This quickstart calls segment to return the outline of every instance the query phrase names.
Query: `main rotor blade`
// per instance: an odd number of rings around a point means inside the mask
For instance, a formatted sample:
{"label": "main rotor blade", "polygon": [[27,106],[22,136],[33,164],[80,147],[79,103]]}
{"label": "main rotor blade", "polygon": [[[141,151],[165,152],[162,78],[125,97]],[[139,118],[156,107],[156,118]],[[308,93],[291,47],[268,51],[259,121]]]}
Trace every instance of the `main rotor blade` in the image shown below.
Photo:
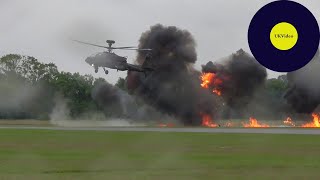
{"label": "main rotor blade", "polygon": [[[129,50],[142,51],[152,51],[152,49],[146,49],[132,48],[121,48],[120,49],[125,50]],[[120,48],[114,48],[114,49],[118,49]]]}
{"label": "main rotor blade", "polygon": [[123,47],[112,47],[99,45],[90,43],[77,40],[73,40],[72,38],[72,41],[79,43],[88,45],[102,48],[110,49],[114,49],[129,50],[144,51],[152,51],[152,49],[140,49],[133,46]]}
{"label": "main rotor blade", "polygon": [[105,46],[103,46],[95,44],[90,43],[77,40],[71,40],[78,43],[79,43],[93,46],[98,47],[110,49],[109,47]]}
{"label": "main rotor blade", "polygon": [[135,48],[137,47],[131,46],[129,47],[110,47],[113,49],[130,49]]}

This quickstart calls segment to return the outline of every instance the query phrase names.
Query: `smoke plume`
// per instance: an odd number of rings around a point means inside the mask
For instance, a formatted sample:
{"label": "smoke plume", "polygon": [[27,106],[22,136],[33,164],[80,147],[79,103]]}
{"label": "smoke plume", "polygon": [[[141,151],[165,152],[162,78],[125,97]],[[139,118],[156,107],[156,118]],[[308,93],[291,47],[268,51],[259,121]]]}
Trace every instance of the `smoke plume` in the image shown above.
{"label": "smoke plume", "polygon": [[296,112],[301,113],[312,113],[320,103],[320,86],[319,82],[320,76],[320,56],[318,51],[312,61],[307,65],[301,69],[294,72],[287,73],[290,88],[286,94],[285,97],[287,101],[293,108]]}
{"label": "smoke plume", "polygon": [[14,73],[0,77],[0,119],[22,119],[26,118],[33,119],[47,119],[46,114],[52,109],[53,103],[51,99],[50,100],[51,90],[45,85],[40,83],[35,85],[31,84],[27,82],[22,78],[18,76]]}
{"label": "smoke plume", "polygon": [[184,125],[199,125],[201,122],[201,115],[206,114],[213,116],[217,107],[215,100],[215,96],[213,96],[207,91],[200,87],[200,72],[195,71],[193,66],[197,59],[196,49],[195,51],[196,44],[193,37],[188,31],[179,29],[173,26],[169,26],[167,27],[159,24],[154,26],[141,35],[139,48],[152,48],[152,58],[145,62],[145,57],[147,56],[147,52],[139,52],[137,58],[137,63],[146,66],[152,66],[155,70],[147,74],[147,76],[141,73],[132,72],[128,72],[127,83],[128,88],[150,105],[163,112],[173,116],[181,121]]}
{"label": "smoke plume", "polygon": [[226,102],[227,108],[229,108],[226,115],[230,117],[229,113],[232,111],[235,115],[239,117],[243,114],[245,109],[252,99],[254,94],[258,89],[264,85],[267,75],[266,69],[261,65],[251,56],[245,52],[242,49],[228,57],[219,63],[208,62],[206,65],[202,66],[202,71],[205,73],[214,73],[216,77],[221,80],[217,87],[211,87],[214,88],[218,88],[222,93],[223,98]]}
{"label": "smoke plume", "polygon": [[97,84],[94,88],[92,92],[92,97],[95,103],[101,108],[104,113],[106,117],[108,117],[112,119],[117,118],[134,120],[135,122],[139,121],[148,122],[146,121],[164,120],[170,118],[164,114],[157,111],[153,108],[142,103],[137,97],[129,95],[128,93],[122,90],[117,87],[105,82]]}

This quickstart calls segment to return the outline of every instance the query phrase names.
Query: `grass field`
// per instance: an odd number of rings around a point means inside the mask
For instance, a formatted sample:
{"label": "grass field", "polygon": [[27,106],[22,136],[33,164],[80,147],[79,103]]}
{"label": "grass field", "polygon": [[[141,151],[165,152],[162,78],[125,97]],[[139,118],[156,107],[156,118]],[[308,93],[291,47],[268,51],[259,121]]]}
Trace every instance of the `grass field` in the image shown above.
{"label": "grass field", "polygon": [[0,179],[30,179],[34,180],[41,179],[75,179],[79,180],[92,179],[125,180],[129,179],[140,180],[152,179],[157,180],[164,180],[235,179],[320,179],[320,142],[318,136],[308,135],[279,135],[231,134],[159,133],[143,132],[139,133],[121,132],[75,131],[23,130],[0,130]]}

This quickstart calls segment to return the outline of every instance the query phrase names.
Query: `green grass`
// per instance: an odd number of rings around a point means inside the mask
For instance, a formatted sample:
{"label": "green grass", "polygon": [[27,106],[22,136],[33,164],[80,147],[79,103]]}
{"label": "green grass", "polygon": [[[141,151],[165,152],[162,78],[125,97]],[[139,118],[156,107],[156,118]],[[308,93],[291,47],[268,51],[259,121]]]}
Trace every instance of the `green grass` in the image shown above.
{"label": "green grass", "polygon": [[304,135],[223,134],[186,133],[114,132],[80,131],[57,131],[35,130],[0,130],[0,180],[21,179],[30,179],[34,180],[41,179],[75,179],[79,180],[94,179],[127,180],[127,179],[142,180],[148,179],[163,180],[236,179],[319,179],[320,173],[320,142],[318,136]]}

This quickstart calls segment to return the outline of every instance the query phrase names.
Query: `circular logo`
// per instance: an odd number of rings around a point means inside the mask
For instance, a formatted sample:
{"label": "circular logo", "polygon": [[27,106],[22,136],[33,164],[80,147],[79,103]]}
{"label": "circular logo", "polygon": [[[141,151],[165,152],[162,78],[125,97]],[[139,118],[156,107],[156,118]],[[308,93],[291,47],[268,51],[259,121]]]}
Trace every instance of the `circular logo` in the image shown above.
{"label": "circular logo", "polygon": [[272,43],[274,47],[280,50],[288,50],[294,47],[296,44],[298,40],[298,33],[296,29],[292,24],[285,22],[281,22],[274,26],[271,31],[270,36],[271,43]]}
{"label": "circular logo", "polygon": [[255,15],[251,21],[248,32],[248,41],[251,52],[260,64],[271,70],[279,72],[289,72],[297,70],[303,67],[310,62],[316,53],[319,47],[320,36],[319,27],[316,19],[313,15],[307,8],[300,4],[289,0],[281,0],[279,1],[275,1],[268,4],[261,8]]}

